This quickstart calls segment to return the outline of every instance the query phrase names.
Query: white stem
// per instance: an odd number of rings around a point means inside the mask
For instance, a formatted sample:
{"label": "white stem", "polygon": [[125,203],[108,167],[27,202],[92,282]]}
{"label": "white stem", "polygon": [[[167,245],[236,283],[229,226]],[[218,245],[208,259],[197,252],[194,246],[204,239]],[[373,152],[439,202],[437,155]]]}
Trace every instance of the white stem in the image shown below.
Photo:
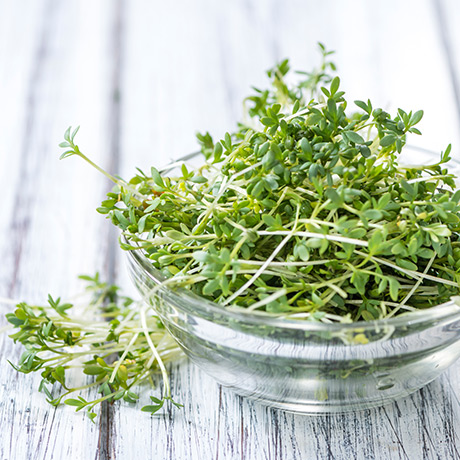
{"label": "white stem", "polygon": [[[420,278],[414,285],[412,288],[406,296],[401,302],[401,306],[405,304],[414,293],[423,281],[423,278]],[[424,271],[423,272],[424,276],[428,272],[436,257],[436,254],[432,256],[432,257],[429,261]]]}
{"label": "white stem", "polygon": [[[283,266],[281,267],[297,266],[304,267],[312,265],[321,265],[327,263],[331,261],[330,259],[326,259],[322,260],[310,261],[305,262],[301,261],[295,262],[271,262],[268,266]],[[238,259],[236,262],[243,265],[256,265],[258,266],[263,265],[264,261],[256,261],[252,260]]]}
{"label": "white stem", "polygon": [[[402,268],[397,265],[382,259],[376,257],[372,257],[372,259],[381,264],[391,267],[416,279],[424,278],[438,283],[443,284],[449,285],[458,288],[459,284],[452,281],[437,277],[433,276],[420,272],[406,269]],[[362,252],[361,255],[365,255]]]}
{"label": "white stem", "polygon": [[281,289],[280,291],[276,292],[261,300],[253,304],[247,308],[248,311],[252,311],[259,308],[260,307],[264,306],[280,297],[281,297],[287,293],[287,289]]}
{"label": "white stem", "polygon": [[137,339],[139,335],[137,332],[136,334],[134,334],[119,360],[118,360],[117,364],[114,369],[109,380],[109,384],[113,382],[120,367],[129,351],[131,347]]}
{"label": "white stem", "polygon": [[145,308],[142,308],[140,311],[141,322],[144,334],[151,350],[153,354],[156,359],[159,366],[162,374],[165,387],[164,392],[164,396],[170,396],[171,392],[168,374],[162,359],[155,347],[150,337],[150,334],[147,326],[145,312]]}
{"label": "white stem", "polygon": [[329,241],[347,243],[359,246],[368,247],[368,242],[366,241],[344,237],[337,235],[326,235],[312,232],[298,231],[294,232],[284,231],[272,231],[274,232],[266,231],[259,231],[258,234],[263,236],[268,235],[278,235],[299,236],[303,236],[311,238],[325,239]]}

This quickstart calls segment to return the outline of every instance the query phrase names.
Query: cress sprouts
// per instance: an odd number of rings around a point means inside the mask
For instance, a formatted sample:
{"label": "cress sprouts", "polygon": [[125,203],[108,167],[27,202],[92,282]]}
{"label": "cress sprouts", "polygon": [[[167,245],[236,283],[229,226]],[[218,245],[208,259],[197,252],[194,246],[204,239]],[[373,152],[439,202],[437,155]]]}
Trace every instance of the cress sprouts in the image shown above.
{"label": "cress sprouts", "polygon": [[[18,330],[9,336],[15,341],[26,347],[17,365],[10,363],[17,371],[25,373],[40,372],[42,377],[39,388],[45,395],[49,403],[56,406],[62,403],[75,407],[77,411],[84,410],[92,421],[96,416],[95,407],[104,401],[111,402],[121,400],[130,403],[138,402],[139,397],[135,390],[145,384],[154,387],[153,373],[160,371],[163,378],[163,392],[160,399],[151,395],[152,404],[141,408],[146,412],[155,413],[168,401],[175,405],[181,406],[172,399],[170,385],[164,364],[181,356],[181,351],[155,314],[146,305],[119,294],[117,286],[101,282],[97,273],[95,277],[81,276],[89,284],[83,296],[77,296],[77,302],[70,303],[48,296],[48,304],[43,306],[31,305],[24,302],[18,304],[15,311],[6,315],[9,322]],[[75,369],[86,375],[91,381],[80,386],[73,386],[75,380],[71,375]],[[81,395],[90,389],[95,389],[100,396],[92,400],[87,400]],[[61,390],[57,395],[52,387],[55,383]],[[89,301],[82,303],[89,296]]]}
{"label": "cress sprouts", "polygon": [[[296,315],[312,320],[345,322],[386,318],[405,312],[440,304],[459,292],[460,270],[460,191],[455,191],[455,176],[448,171],[446,164],[450,159],[450,144],[435,164],[408,167],[399,163],[399,155],[405,146],[407,133],[420,134],[416,126],[423,116],[423,111],[407,112],[399,108],[394,116],[368,102],[355,101],[356,110],[350,110],[338,77],[330,74],[336,69],[329,59],[330,54],[321,44],[322,64],[318,70],[301,74],[300,82],[288,84],[289,64],[287,59],[267,72],[272,86],[245,99],[246,115],[237,129],[215,143],[209,133],[197,135],[206,161],[198,168],[183,163],[180,169],[163,175],[153,167],[148,175],[141,171],[127,182],[111,177],[117,185],[98,209],[120,228],[129,243],[121,242],[121,248],[128,250],[141,249],[152,265],[166,277],[168,288],[184,287],[223,306],[284,316]],[[69,128],[65,136],[65,156],[78,155],[89,161],[80,151]]]}

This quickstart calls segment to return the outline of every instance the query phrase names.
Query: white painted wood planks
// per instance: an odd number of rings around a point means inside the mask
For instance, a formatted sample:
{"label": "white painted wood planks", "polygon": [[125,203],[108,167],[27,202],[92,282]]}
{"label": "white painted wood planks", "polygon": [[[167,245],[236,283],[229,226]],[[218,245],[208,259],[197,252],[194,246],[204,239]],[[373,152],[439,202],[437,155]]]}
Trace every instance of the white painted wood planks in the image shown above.
{"label": "white painted wood planks", "polygon": [[[141,1],[62,2],[48,1],[21,4],[2,0],[0,6],[0,178],[5,190],[2,202],[0,294],[40,301],[48,292],[64,294],[76,291],[75,275],[100,270],[129,288],[122,257],[116,248],[110,224],[94,211],[110,184],[75,158],[59,163],[57,145],[67,124],[82,124],[79,143],[95,159],[113,172],[129,176],[136,166],[147,169],[196,149],[194,132],[206,129],[219,136],[232,127],[241,114],[241,102],[251,84],[264,85],[264,70],[283,57],[291,57],[295,68],[308,68],[317,61],[316,42],[321,41],[336,51],[342,84],[351,99],[369,97],[386,108],[424,109],[422,145],[439,151],[450,141],[458,144],[458,115],[452,69],[457,69],[460,43],[455,19],[460,13],[454,0],[366,2],[362,0],[321,2],[252,0],[221,3],[206,1],[165,3]],[[17,359],[19,349],[0,337],[0,458],[74,458],[273,459],[380,459],[459,458],[459,364],[411,398],[377,410],[339,416],[303,417],[268,409],[224,390],[187,362],[172,366],[173,392],[185,408],[150,417],[133,407],[107,404],[96,425],[67,407],[53,410],[36,391],[39,379],[17,374],[7,366],[4,357]]]}

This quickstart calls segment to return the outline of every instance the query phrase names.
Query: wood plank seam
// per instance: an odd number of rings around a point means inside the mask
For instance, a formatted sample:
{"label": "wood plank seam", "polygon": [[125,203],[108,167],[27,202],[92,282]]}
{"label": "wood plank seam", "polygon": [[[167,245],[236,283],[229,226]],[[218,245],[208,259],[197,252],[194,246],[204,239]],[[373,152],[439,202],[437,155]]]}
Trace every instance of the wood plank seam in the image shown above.
{"label": "wood plank seam", "polygon": [[[116,174],[119,170],[121,153],[120,149],[121,113],[121,77],[123,62],[124,9],[124,0],[116,0],[114,4],[110,42],[111,46],[112,66],[110,78],[111,89],[109,93],[110,100],[107,105],[109,109],[108,127],[109,137],[109,162],[106,169]],[[116,454],[113,448],[114,443],[112,441],[116,434],[114,419],[115,406],[107,401],[102,401],[99,422],[99,448],[96,456],[96,460],[110,460],[116,458]],[[110,284],[116,284],[118,255],[117,232],[115,227],[110,226],[108,233],[107,253],[105,259],[105,270]]]}

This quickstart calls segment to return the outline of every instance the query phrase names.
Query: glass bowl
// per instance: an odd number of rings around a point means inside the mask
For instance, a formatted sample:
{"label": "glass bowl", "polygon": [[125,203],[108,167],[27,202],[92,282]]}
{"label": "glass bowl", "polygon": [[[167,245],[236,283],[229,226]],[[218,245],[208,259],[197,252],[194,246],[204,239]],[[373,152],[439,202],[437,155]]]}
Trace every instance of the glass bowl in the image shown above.
{"label": "glass bowl", "polygon": [[442,305],[384,320],[343,324],[328,324],[303,320],[277,318],[250,312],[242,312],[224,308],[184,289],[173,290],[167,287],[157,287],[164,277],[139,250],[127,251],[129,270],[132,280],[146,302],[153,306],[167,329],[191,360],[218,382],[240,394],[270,406],[293,412],[312,414],[345,412],[378,406],[410,394],[433,380],[460,356],[460,297]]}
{"label": "glass bowl", "polygon": [[[393,318],[369,322],[364,321],[347,324],[331,324],[282,318],[220,306],[183,289],[157,288],[164,277],[139,250],[127,251],[129,270],[132,280],[146,302],[153,306],[168,330],[191,360],[218,382],[240,394],[270,406],[293,412],[312,414],[345,412],[375,407],[408,395],[430,382],[460,357],[460,297],[453,298],[450,302],[421,311],[407,313]],[[400,161],[410,164],[437,161],[439,155],[422,148],[407,145]],[[172,171],[180,161],[197,159],[198,154],[191,154],[162,169],[163,173]],[[453,171],[459,176],[460,164],[455,159],[450,162]]]}

